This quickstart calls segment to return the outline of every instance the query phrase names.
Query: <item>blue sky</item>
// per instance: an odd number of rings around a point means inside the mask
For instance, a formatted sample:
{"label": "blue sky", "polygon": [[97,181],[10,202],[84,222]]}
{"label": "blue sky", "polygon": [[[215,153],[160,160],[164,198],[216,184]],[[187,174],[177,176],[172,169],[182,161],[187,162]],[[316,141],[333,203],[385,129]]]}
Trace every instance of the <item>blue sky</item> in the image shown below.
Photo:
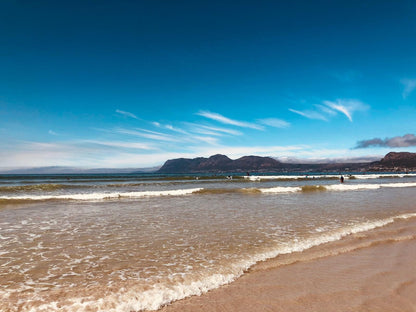
{"label": "blue sky", "polygon": [[169,158],[208,156],[221,152],[233,159],[244,155],[269,156],[307,161],[375,156],[381,156],[390,151],[416,151],[415,123],[416,105],[416,1],[169,1],[50,1],[2,0],[0,8],[0,168],[51,166],[102,167],[146,167],[159,165]]}

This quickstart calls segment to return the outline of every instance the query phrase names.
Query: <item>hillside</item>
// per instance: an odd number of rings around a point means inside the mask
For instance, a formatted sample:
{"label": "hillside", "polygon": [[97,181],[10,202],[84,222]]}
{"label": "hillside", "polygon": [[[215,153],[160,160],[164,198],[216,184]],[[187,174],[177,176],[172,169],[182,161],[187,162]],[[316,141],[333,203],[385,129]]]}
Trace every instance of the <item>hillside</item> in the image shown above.
{"label": "hillside", "polygon": [[369,169],[377,171],[378,170],[385,170],[389,171],[393,170],[396,171],[398,170],[403,171],[407,170],[412,171],[416,170],[416,153],[404,152],[390,152],[383,157],[380,161],[372,163]]}
{"label": "hillside", "polygon": [[200,157],[192,159],[182,158],[168,160],[156,173],[178,173],[229,172],[306,172],[310,171],[321,172],[354,171],[416,171],[416,153],[400,152],[391,152],[379,161],[374,162],[350,163],[334,163],[312,164],[300,164],[282,163],[270,157],[246,156],[233,160],[224,155],[218,154],[208,158]]}
{"label": "hillside", "polygon": [[202,157],[191,159],[182,158],[169,160],[156,172],[161,173],[189,173],[212,172],[234,172],[257,171],[270,171],[282,169],[284,166],[278,161],[269,157],[249,156],[245,156],[235,160],[232,160],[224,155],[217,154],[207,158]]}

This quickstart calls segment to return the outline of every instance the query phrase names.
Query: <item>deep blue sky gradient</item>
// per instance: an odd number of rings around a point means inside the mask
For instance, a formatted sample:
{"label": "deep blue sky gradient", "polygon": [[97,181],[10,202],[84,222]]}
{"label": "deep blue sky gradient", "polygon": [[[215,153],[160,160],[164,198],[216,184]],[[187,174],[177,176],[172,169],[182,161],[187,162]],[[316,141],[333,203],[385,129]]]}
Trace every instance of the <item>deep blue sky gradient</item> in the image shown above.
{"label": "deep blue sky gradient", "polygon": [[[208,156],[212,153],[224,153],[232,157],[251,154],[308,159],[377,156],[391,150],[416,151],[414,146],[354,148],[357,142],[374,138],[391,138],[415,133],[416,93],[416,2],[410,1],[21,1],[5,0],[0,3],[0,143],[5,148],[0,154],[3,167],[62,165],[96,167],[134,167],[158,165],[170,157]],[[346,107],[352,118],[328,105],[328,101]],[[278,127],[265,124],[266,117],[285,122]],[[214,113],[226,117],[228,121],[220,121],[206,116]],[[260,130],[243,123],[256,124]],[[159,137],[149,137],[150,131]]]}

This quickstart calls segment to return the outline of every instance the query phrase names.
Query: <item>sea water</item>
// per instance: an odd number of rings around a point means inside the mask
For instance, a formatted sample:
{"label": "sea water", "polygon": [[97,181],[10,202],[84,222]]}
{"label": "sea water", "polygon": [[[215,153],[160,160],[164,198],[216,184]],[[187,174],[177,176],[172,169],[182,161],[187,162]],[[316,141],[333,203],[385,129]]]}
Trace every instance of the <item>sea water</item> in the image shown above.
{"label": "sea water", "polygon": [[344,183],[339,183],[339,175],[287,175],[237,176],[230,177],[210,175],[167,176],[134,174],[114,175],[0,175],[0,311],[130,311],[155,310],[170,302],[193,295],[198,295],[233,281],[258,262],[284,254],[303,251],[314,246],[341,239],[353,233],[366,231],[392,223],[397,220],[416,217],[416,174],[385,174],[347,175]]}

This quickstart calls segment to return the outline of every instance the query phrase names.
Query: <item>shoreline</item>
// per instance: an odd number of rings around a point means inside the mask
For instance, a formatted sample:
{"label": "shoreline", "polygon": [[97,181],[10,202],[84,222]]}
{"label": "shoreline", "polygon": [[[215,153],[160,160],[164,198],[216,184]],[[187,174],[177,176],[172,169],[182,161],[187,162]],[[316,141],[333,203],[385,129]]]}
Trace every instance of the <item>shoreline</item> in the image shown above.
{"label": "shoreline", "polygon": [[371,230],[350,235],[340,240],[313,247],[307,250],[279,256],[256,264],[242,276],[232,283],[210,291],[200,296],[192,296],[172,303],[159,309],[160,312],[193,311],[242,311],[300,311],[416,311],[416,268],[414,260],[416,256],[416,217],[403,220],[397,220],[393,223]]}

